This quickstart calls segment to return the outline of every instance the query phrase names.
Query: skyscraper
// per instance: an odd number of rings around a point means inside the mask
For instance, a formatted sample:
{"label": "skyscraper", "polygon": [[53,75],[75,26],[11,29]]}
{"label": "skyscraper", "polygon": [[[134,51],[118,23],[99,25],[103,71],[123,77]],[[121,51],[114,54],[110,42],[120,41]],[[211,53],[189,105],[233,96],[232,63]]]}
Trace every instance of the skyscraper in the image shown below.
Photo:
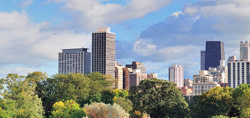
{"label": "skyscraper", "polygon": [[237,88],[240,84],[245,84],[243,83],[250,84],[250,69],[249,71],[250,66],[250,62],[246,61],[238,60],[233,60],[235,61],[228,62],[228,86],[233,88]]}
{"label": "skyscraper", "polygon": [[184,71],[182,66],[180,65],[175,65],[177,64],[173,65],[171,66],[173,67],[169,67],[169,81],[176,83],[178,88],[180,88],[184,86]]}
{"label": "skyscraper", "polygon": [[250,53],[249,55],[250,51],[250,47],[248,46],[250,46],[248,42],[249,41],[245,41],[245,44],[242,40],[240,43],[240,60],[250,61]]}
{"label": "skyscraper", "polygon": [[225,60],[224,47],[224,43],[221,41],[207,41],[206,43],[206,47],[205,62],[205,70],[208,70],[209,67],[216,68],[220,65],[220,60]]}
{"label": "skyscraper", "polygon": [[62,52],[59,52],[58,57],[58,72],[59,74],[76,73],[80,73],[87,74],[91,73],[91,53],[86,51],[89,49],[85,48],[77,48],[75,49],[63,49]]}
{"label": "skyscraper", "polygon": [[201,57],[200,62],[200,66],[201,66],[200,70],[205,70],[205,57],[206,51],[204,50],[202,50],[200,55]]}
{"label": "skyscraper", "polygon": [[115,67],[115,77],[116,81],[115,86],[116,89],[123,89],[123,70],[124,66],[120,65],[118,65],[120,64],[116,62]]}
{"label": "skyscraper", "polygon": [[92,33],[92,72],[99,72],[106,75],[113,75],[114,78],[115,76],[115,33],[110,32],[110,28],[98,28],[97,31]]}

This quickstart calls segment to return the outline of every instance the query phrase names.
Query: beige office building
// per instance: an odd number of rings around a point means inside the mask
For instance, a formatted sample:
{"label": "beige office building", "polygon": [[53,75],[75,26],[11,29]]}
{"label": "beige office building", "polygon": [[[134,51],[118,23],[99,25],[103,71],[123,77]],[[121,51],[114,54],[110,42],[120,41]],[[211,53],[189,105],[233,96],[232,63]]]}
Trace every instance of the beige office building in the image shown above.
{"label": "beige office building", "polygon": [[115,77],[116,81],[115,86],[116,89],[123,89],[123,70],[124,66],[120,65],[118,65],[120,64],[116,62],[115,69]]}

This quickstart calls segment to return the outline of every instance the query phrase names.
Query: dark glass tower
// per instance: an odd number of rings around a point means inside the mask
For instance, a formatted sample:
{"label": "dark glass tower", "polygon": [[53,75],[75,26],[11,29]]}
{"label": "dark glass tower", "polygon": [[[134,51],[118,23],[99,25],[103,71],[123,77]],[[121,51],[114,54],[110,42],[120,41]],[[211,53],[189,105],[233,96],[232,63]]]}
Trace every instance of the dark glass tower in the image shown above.
{"label": "dark glass tower", "polygon": [[205,70],[208,70],[209,67],[215,68],[220,65],[220,60],[225,60],[224,47],[224,43],[221,41],[206,41],[206,47],[205,62]]}

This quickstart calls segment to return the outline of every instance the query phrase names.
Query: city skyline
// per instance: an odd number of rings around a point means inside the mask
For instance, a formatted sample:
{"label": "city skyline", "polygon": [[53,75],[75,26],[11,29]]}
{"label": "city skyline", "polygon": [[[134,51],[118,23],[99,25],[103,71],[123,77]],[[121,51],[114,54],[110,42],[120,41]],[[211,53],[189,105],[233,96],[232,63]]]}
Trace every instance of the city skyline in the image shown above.
{"label": "city skyline", "polygon": [[[58,64],[57,61],[58,52],[62,49],[85,47],[91,49],[91,34],[96,28],[109,26],[117,35],[116,61],[123,65],[135,61],[143,62],[147,69],[147,73],[154,72],[158,74],[158,78],[168,79],[168,67],[174,64],[182,65],[185,70],[185,78],[192,78],[192,75],[198,72],[200,68],[200,50],[204,50],[205,41],[224,41],[225,47],[226,61],[229,56],[239,55],[239,41],[249,39],[250,29],[248,28],[249,20],[250,16],[247,12],[250,8],[250,2],[245,0],[239,1],[234,0],[230,1],[219,0],[217,1],[209,0],[205,1],[197,0],[178,1],[164,0],[148,0],[148,2],[143,2],[140,0],[115,1],[115,0],[106,1],[88,0],[47,0],[43,1],[25,0],[15,1],[17,0],[4,0],[0,2],[0,31],[1,41],[0,45],[1,49],[0,54],[2,58],[0,61],[0,77],[4,77],[9,73],[27,74],[28,72],[39,71],[47,72],[49,76],[57,73]],[[139,3],[142,7],[138,7]],[[213,13],[210,11],[218,11]],[[100,10],[104,12],[97,11]]]}

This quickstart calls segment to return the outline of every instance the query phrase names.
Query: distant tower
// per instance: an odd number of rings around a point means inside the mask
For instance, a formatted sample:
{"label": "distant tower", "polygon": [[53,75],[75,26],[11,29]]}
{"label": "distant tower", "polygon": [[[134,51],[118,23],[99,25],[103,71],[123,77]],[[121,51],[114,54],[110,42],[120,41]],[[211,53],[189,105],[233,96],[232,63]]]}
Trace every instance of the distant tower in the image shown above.
{"label": "distant tower", "polygon": [[115,65],[115,77],[116,81],[115,86],[116,89],[123,89],[123,70],[124,66],[120,65],[118,65],[120,64],[116,62]]}
{"label": "distant tower", "polygon": [[209,67],[216,68],[219,66],[220,66],[220,60],[225,60],[224,47],[224,43],[221,41],[206,41],[206,47],[205,62],[205,70],[208,70]]}
{"label": "distant tower", "polygon": [[88,74],[91,73],[91,53],[86,51],[89,49],[85,48],[77,48],[75,49],[63,49],[62,52],[59,52],[58,57],[58,72],[59,74],[76,73]]}
{"label": "distant tower", "polygon": [[201,66],[200,70],[205,70],[205,56],[206,52],[207,51],[203,50],[201,52],[201,56],[200,54],[201,58],[200,60]]}
{"label": "distant tower", "polygon": [[172,67],[169,67],[169,81],[176,83],[178,88],[180,88],[184,86],[184,71],[182,66],[180,65],[175,65],[177,64],[173,65]]}
{"label": "distant tower", "polygon": [[245,44],[242,40],[240,43],[240,60],[249,61],[250,61],[250,53],[249,55],[250,51],[249,45],[248,41],[245,41]]}
{"label": "distant tower", "polygon": [[97,32],[92,33],[92,72],[99,72],[105,75],[113,75],[111,76],[115,77],[115,33],[110,32],[110,28],[99,28],[98,27]]}

